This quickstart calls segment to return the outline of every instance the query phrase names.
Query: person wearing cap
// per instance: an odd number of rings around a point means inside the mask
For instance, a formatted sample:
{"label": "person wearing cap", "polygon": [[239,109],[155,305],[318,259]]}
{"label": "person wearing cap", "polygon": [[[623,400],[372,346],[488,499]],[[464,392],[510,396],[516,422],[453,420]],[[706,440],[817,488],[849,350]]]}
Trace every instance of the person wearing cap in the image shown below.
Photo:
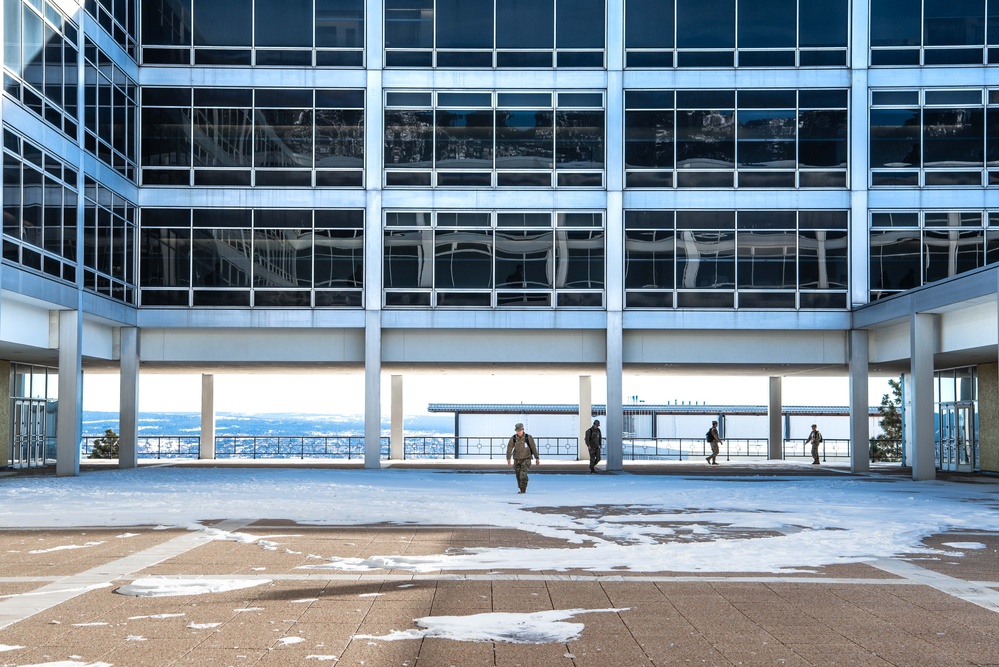
{"label": "person wearing cap", "polygon": [[820,464],[819,453],[819,446],[822,442],[823,438],[815,423],[811,427],[812,430],[803,444],[811,444],[811,454],[813,459],[812,464],[816,465]]}
{"label": "person wearing cap", "polygon": [[515,428],[515,434],[509,439],[506,455],[507,465],[513,464],[520,493],[526,493],[528,482],[528,476],[532,456],[539,465],[540,463],[539,455],[536,445],[532,436],[524,432],[524,423],[516,423]]}
{"label": "person wearing cap", "polygon": [[595,466],[601,461],[602,434],[600,428],[600,420],[594,420],[592,426],[586,430],[584,437],[584,441],[588,449],[590,460],[589,467],[591,475],[596,472]]}

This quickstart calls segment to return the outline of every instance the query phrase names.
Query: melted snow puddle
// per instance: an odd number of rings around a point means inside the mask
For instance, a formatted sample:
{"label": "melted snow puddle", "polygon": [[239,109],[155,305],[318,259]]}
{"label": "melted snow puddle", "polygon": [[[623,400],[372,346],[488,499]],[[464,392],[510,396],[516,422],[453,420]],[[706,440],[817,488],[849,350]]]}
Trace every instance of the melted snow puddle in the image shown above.
{"label": "melted snow puddle", "polygon": [[566,643],[578,639],[585,625],[581,623],[569,623],[565,621],[578,615],[588,613],[616,613],[629,610],[625,608],[608,608],[604,609],[585,609],[555,610],[531,613],[492,612],[465,616],[440,616],[415,619],[415,623],[423,628],[392,632],[387,635],[354,635],[353,639],[367,639],[387,641],[418,639],[429,637],[449,639],[458,641],[497,642],[524,644]]}
{"label": "melted snow puddle", "polygon": [[130,584],[117,588],[114,592],[119,594],[140,597],[151,597],[197,595],[250,588],[269,583],[268,579],[254,580],[237,579],[233,580],[172,579],[149,577],[135,580]]}

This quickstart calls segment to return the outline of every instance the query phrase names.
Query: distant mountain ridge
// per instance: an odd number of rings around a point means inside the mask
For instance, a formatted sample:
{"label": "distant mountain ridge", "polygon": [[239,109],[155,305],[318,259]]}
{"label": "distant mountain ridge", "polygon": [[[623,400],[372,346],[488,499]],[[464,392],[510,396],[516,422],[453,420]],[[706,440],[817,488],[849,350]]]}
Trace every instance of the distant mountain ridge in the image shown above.
{"label": "distant mountain ridge", "polygon": [[[312,436],[343,435],[360,436],[364,434],[364,415],[328,415],[304,413],[281,413],[253,414],[220,412],[216,414],[216,435],[293,436]],[[198,435],[201,429],[201,414],[196,412],[144,412],[139,415],[138,426],[139,436]],[[415,415],[403,417],[406,435],[453,436],[454,420],[452,415]],[[101,436],[108,427],[119,432],[119,412],[83,411],[83,436]],[[389,420],[385,419],[381,421],[382,434],[388,436],[390,427]]]}

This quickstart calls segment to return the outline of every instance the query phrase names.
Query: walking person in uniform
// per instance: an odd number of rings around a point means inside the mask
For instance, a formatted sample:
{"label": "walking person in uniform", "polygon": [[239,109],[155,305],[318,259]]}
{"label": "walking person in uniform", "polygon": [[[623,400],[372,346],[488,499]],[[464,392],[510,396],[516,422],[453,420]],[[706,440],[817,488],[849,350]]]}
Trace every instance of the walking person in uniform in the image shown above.
{"label": "walking person in uniform", "polygon": [[510,439],[507,446],[506,459],[509,466],[512,460],[520,494],[526,493],[528,482],[528,475],[531,464],[531,457],[540,465],[539,453],[532,436],[524,432],[524,427],[523,423],[516,423],[515,428],[515,433]]}
{"label": "walking person in uniform", "polygon": [[596,472],[595,466],[599,463],[601,459],[602,435],[599,420],[594,420],[593,425],[584,433],[584,440],[589,452],[590,463],[589,468],[591,474]]}
{"label": "walking person in uniform", "polygon": [[717,460],[716,460],[720,450],[721,439],[717,428],[718,422],[713,420],[711,427],[706,435],[706,439],[710,446],[712,453],[706,459],[710,465],[717,465]]}
{"label": "walking person in uniform", "polygon": [[810,426],[812,430],[807,438],[804,442],[804,444],[811,444],[811,454],[813,459],[812,464],[816,465],[820,464],[819,455],[819,446],[823,441],[822,435],[818,429],[816,423]]}

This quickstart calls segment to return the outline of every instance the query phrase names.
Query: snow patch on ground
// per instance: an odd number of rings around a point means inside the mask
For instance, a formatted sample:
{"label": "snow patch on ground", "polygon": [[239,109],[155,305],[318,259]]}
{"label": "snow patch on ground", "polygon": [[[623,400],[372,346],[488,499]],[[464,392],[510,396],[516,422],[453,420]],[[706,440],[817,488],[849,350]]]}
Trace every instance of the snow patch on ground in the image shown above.
{"label": "snow patch on ground", "polygon": [[131,584],[119,587],[114,592],[119,594],[138,597],[152,597],[198,595],[250,588],[269,583],[267,579],[254,580],[236,579],[230,580],[176,579],[152,577],[148,577],[134,580]]}
{"label": "snow patch on ground", "polygon": [[979,542],[946,542],[941,545],[951,548],[969,550],[978,550],[987,548],[987,545]]}
{"label": "snow patch on ground", "polygon": [[578,639],[584,627],[584,623],[569,623],[565,621],[578,615],[589,613],[619,613],[627,608],[557,610],[528,613],[491,612],[466,616],[446,616],[415,618],[415,623],[422,628],[393,632],[384,636],[366,635],[354,635],[354,639],[369,639],[387,641],[421,639],[430,637],[473,642],[498,642],[520,644],[566,643]]}

